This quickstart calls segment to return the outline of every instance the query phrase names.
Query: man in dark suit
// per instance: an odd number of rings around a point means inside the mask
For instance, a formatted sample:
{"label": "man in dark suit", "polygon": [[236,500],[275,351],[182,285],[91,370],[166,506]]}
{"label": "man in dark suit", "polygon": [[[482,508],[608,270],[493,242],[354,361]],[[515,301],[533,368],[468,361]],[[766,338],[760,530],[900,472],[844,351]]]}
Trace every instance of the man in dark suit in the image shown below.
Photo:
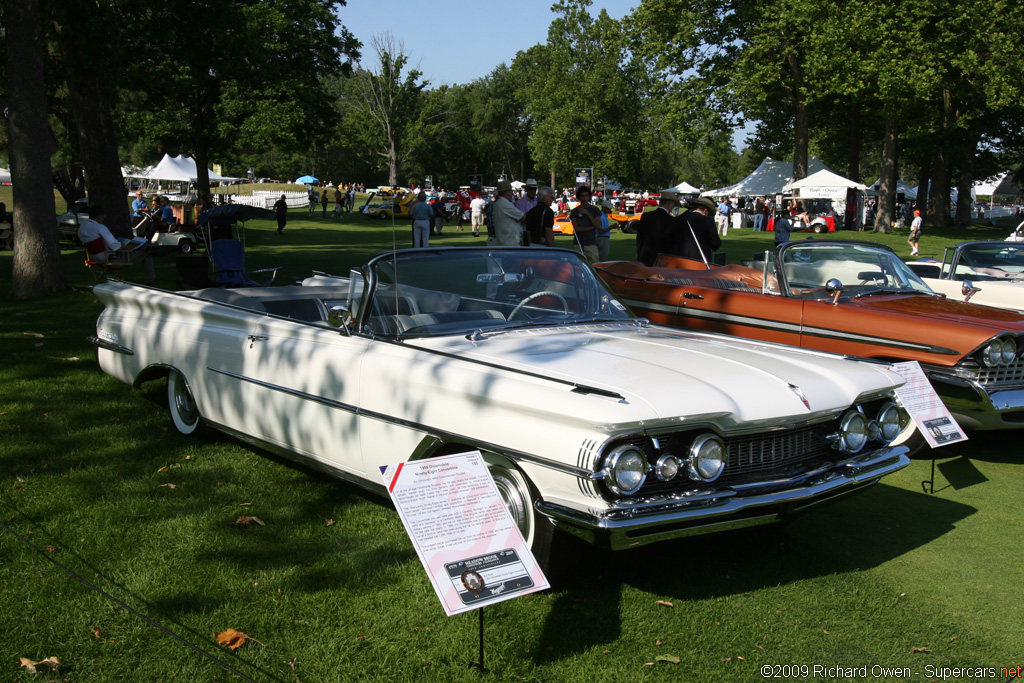
{"label": "man in dark suit", "polygon": [[712,254],[720,248],[722,243],[712,216],[717,210],[716,205],[709,199],[701,197],[688,202],[688,211],[675,218],[672,230],[672,244],[669,251],[674,255],[703,262],[707,265],[711,260]]}
{"label": "man in dark suit", "polygon": [[672,227],[674,218],[672,212],[678,205],[678,193],[673,190],[664,190],[661,194],[658,206],[655,210],[644,212],[638,223],[636,236],[637,260],[651,267],[660,253],[669,253],[672,245]]}

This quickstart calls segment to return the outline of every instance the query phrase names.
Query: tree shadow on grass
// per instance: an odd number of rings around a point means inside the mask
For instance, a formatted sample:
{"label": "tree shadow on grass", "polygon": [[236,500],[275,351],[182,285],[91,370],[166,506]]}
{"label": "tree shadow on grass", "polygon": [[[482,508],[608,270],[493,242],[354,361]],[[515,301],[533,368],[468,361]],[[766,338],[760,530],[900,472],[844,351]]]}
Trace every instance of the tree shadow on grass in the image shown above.
{"label": "tree shadow on grass", "polygon": [[880,565],[924,545],[950,531],[961,520],[977,511],[972,507],[925,494],[879,484],[860,495],[814,511],[783,526],[755,528],[654,544],[620,552],[603,551],[583,544],[573,546],[572,559],[558,569],[560,593],[547,616],[537,646],[530,649],[537,665],[566,659],[600,645],[612,643],[621,637],[621,601],[625,585],[680,604],[748,593],[817,577],[865,570]]}

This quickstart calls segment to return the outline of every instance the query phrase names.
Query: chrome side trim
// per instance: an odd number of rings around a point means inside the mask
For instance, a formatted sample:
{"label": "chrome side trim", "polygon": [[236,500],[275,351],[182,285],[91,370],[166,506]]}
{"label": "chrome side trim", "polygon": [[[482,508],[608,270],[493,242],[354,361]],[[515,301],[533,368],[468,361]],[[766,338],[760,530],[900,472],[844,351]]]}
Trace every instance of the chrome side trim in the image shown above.
{"label": "chrome side trim", "polygon": [[87,336],[86,341],[101,349],[108,350],[117,353],[130,356],[135,356],[134,351],[124,346],[105,340],[99,338],[95,336]]}
{"label": "chrome side trim", "polygon": [[[359,417],[372,419],[402,427],[444,440],[458,441],[488,451],[503,455],[514,461],[524,461],[586,479],[598,479],[604,476],[599,473],[543,458],[527,453],[508,449],[495,444],[452,432],[444,431],[416,422],[360,408],[356,406],[249,377],[217,368],[207,367],[209,371],[271,390],[353,414]],[[256,440],[260,445],[265,442]]]}
{"label": "chrome side trim", "polygon": [[698,319],[794,334],[800,334],[812,337],[840,340],[945,355],[959,356],[963,355],[958,351],[944,347],[910,342],[902,340],[814,327],[805,327],[797,324],[739,315],[702,310],[683,306],[674,306],[630,299],[623,299],[633,310],[659,312],[686,318]]}

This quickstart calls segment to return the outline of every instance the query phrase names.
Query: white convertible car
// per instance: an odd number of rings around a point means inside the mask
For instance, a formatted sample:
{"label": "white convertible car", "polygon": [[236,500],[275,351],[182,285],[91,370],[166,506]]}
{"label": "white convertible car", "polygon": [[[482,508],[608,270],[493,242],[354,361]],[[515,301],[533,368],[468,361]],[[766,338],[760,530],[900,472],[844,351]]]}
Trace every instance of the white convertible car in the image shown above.
{"label": "white convertible car", "polygon": [[130,385],[166,377],[170,416],[177,431],[189,435],[209,426],[383,493],[379,466],[479,449],[522,532],[542,559],[556,527],[603,546],[618,549],[676,537],[778,521],[802,509],[865,487],[908,464],[905,447],[892,445],[905,417],[892,398],[902,379],[879,364],[761,342],[662,328],[632,316],[574,251],[531,248],[452,248],[397,251],[379,255],[347,277],[316,276],[297,286],[173,292],[115,281],[93,287],[104,306],[93,338],[102,370]]}
{"label": "white convertible car", "polygon": [[1024,312],[1024,244],[1011,241],[969,241],[946,249],[941,262],[935,259],[924,259],[908,264],[932,290],[954,299],[964,299],[976,303]]}

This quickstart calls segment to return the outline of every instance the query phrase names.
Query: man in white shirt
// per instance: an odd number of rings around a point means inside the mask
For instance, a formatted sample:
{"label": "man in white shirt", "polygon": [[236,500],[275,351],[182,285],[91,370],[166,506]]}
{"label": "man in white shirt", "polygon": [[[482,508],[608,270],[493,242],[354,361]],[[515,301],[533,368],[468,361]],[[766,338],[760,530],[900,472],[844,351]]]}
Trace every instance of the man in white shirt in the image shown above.
{"label": "man in white shirt", "polygon": [[91,259],[100,264],[123,265],[131,265],[142,264],[144,271],[145,284],[152,286],[155,281],[155,268],[148,250],[148,244],[132,249],[125,246],[132,244],[131,240],[115,238],[107,227],[102,222],[105,217],[105,211],[101,205],[94,204],[89,207],[89,218],[80,220],[77,236],[79,240],[86,248]]}
{"label": "man in white shirt", "polygon": [[486,203],[485,199],[481,196],[477,196],[471,200],[470,205],[471,221],[471,225],[474,237],[479,237],[479,231],[483,223],[483,216]]}
{"label": "man in white shirt", "polygon": [[488,241],[489,246],[522,246],[523,242],[524,218],[525,214],[514,205],[511,200],[513,192],[513,188],[508,180],[500,180],[497,184],[496,192],[497,198],[494,204],[493,214],[494,218],[494,244],[491,244],[491,237]]}

